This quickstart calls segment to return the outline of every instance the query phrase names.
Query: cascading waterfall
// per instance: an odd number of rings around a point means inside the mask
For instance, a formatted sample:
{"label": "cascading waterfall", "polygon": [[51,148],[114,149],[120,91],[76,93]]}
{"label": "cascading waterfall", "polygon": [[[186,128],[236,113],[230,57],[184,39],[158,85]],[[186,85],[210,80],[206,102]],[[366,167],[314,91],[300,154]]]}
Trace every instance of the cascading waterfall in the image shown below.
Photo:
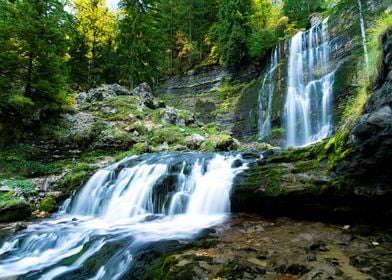
{"label": "cascading waterfall", "polygon": [[[119,279],[127,272],[135,254],[142,245],[165,240],[191,239],[203,229],[223,221],[230,208],[229,197],[233,178],[247,166],[245,162],[239,167],[233,167],[238,165],[239,156],[220,154],[185,153],[181,154],[147,155],[129,158],[99,171],[93,175],[79,193],[65,203],[63,207],[56,216],[38,223],[33,223],[25,230],[6,240],[0,244],[0,277],[19,277],[38,279],[78,279],[82,275],[91,279]],[[85,268],[95,259],[99,265],[97,269]]]}
{"label": "cascading waterfall", "polygon": [[330,49],[328,31],[328,21],[326,19],[306,32],[298,32],[291,40],[290,44],[288,68],[288,82],[287,93],[284,110],[283,122],[286,133],[285,146],[290,147],[304,146],[320,140],[328,136],[331,131],[331,114],[330,114],[332,99],[334,76],[335,71],[329,71],[329,55]]}
{"label": "cascading waterfall", "polygon": [[360,20],[360,24],[362,40],[363,50],[364,48],[364,54],[365,64],[367,68],[369,65],[369,58],[367,46],[366,31],[364,19],[363,14],[362,4],[361,0],[358,0],[358,5]]}
{"label": "cascading waterfall", "polygon": [[258,125],[259,131],[259,136],[260,140],[264,140],[270,136],[271,128],[271,122],[273,99],[275,88],[275,72],[278,67],[280,59],[280,44],[278,44],[273,50],[271,54],[268,71],[265,75],[262,84],[258,97],[259,111]]}

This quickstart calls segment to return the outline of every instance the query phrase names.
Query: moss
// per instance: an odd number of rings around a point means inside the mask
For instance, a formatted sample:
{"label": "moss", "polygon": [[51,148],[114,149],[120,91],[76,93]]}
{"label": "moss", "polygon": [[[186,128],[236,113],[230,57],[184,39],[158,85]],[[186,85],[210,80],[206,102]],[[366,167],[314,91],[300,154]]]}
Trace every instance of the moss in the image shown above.
{"label": "moss", "polygon": [[175,279],[169,276],[170,272],[170,271],[174,265],[176,265],[178,262],[174,256],[163,256],[153,261],[146,269],[143,279]]}
{"label": "moss", "polygon": [[55,189],[61,190],[62,191],[66,191],[64,190],[70,191],[75,189],[79,189],[87,180],[91,175],[91,173],[97,168],[93,165],[88,163],[82,163],[79,163],[71,169],[69,173],[65,176],[59,184],[55,185]]}
{"label": "moss", "polygon": [[151,152],[151,148],[148,144],[144,142],[140,142],[133,145],[132,150],[133,154],[140,154],[147,153]]}
{"label": "moss", "polygon": [[30,216],[31,212],[31,208],[29,204],[23,199],[18,197],[14,197],[12,191],[7,193],[0,193],[0,222],[7,222],[21,220],[26,218]]}
{"label": "moss", "polygon": [[63,265],[67,266],[71,265],[77,260],[86,252],[89,247],[90,243],[85,243],[87,244],[84,244],[82,249],[76,254],[68,257],[64,259],[61,261],[61,265]]}
{"label": "moss", "polygon": [[53,212],[55,211],[57,207],[56,208],[56,203],[55,199],[51,196],[47,196],[40,202],[39,209],[41,211],[49,212]]}
{"label": "moss", "polygon": [[273,139],[274,137],[274,139],[282,137],[285,132],[285,129],[283,128],[275,128],[271,130],[271,135]]}
{"label": "moss", "polygon": [[178,127],[174,126],[168,126],[170,127],[165,127],[161,129],[158,129],[153,131],[153,136],[151,140],[151,142],[154,146],[165,143],[166,141],[169,145],[172,144],[184,144],[184,137],[183,133]]}
{"label": "moss", "polygon": [[0,193],[0,209],[9,208],[17,205],[26,203],[27,202],[23,199],[19,197],[15,197],[13,194],[13,192],[9,192],[5,193]]}
{"label": "moss", "polygon": [[21,144],[17,145],[9,146],[1,150],[0,155],[0,176],[4,178],[25,178],[49,175],[58,173],[61,171],[61,167],[56,163],[46,163],[42,161],[41,156],[41,152],[38,148],[31,145],[26,145]]}

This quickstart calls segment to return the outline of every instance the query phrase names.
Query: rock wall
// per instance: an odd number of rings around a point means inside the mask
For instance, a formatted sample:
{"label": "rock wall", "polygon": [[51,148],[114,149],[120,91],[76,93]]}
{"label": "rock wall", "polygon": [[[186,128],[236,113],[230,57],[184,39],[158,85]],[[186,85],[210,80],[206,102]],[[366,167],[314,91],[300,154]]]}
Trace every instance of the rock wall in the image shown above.
{"label": "rock wall", "polygon": [[362,115],[355,125],[350,136],[349,142],[352,152],[352,159],[339,171],[355,175],[365,176],[369,174],[390,178],[392,183],[392,176],[388,169],[392,163],[392,28],[385,33],[382,39],[382,47],[383,51],[381,67],[381,74],[371,96],[369,96]]}
{"label": "rock wall", "polygon": [[[258,78],[262,69],[260,65],[250,64],[235,69],[222,66],[211,66],[200,69],[196,71],[190,71],[187,75],[174,77],[169,79],[163,83],[157,93],[168,105],[181,109],[185,109],[194,112],[199,120],[205,123],[215,122],[223,129],[232,133],[234,137],[243,140],[257,134],[257,100],[259,85]],[[245,87],[238,87],[238,91],[234,92],[230,92],[230,96],[220,93],[219,90],[224,84],[235,87],[239,84],[243,84]]]}

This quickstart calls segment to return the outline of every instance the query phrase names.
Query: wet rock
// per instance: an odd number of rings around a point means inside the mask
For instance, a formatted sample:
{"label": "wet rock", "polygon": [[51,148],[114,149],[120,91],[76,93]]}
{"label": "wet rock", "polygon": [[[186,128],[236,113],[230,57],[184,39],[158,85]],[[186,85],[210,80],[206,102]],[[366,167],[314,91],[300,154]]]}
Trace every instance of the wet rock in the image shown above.
{"label": "wet rock", "polygon": [[242,166],[243,164],[242,160],[238,159],[237,159],[232,163],[231,167],[233,168],[237,168]]}
{"label": "wet rock", "polygon": [[188,148],[192,150],[196,150],[200,148],[201,144],[205,141],[205,137],[202,136],[198,134],[193,134],[191,135],[186,137],[185,139],[185,143],[187,147]]}
{"label": "wet rock", "polygon": [[19,223],[19,222],[15,224],[14,227],[14,232],[18,232],[23,230],[26,229],[27,229],[27,224],[23,223]]}
{"label": "wet rock", "polygon": [[154,96],[153,96],[151,87],[146,83],[143,83],[139,85],[139,86],[132,90],[132,93],[140,97],[141,99],[142,104],[147,107],[153,109],[157,108],[156,107],[154,103]]}

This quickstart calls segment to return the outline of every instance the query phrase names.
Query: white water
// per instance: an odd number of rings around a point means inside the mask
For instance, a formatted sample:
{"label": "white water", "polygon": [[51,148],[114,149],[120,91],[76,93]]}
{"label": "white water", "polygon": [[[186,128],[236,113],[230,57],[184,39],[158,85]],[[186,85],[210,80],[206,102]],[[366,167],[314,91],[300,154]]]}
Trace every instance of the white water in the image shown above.
{"label": "white water", "polygon": [[364,20],[363,13],[362,4],[361,0],[358,0],[358,6],[360,18],[360,24],[362,40],[362,46],[363,44],[365,63],[366,67],[370,66],[369,65],[369,58],[367,46],[367,42],[365,25]]}
{"label": "white water", "polygon": [[299,32],[291,39],[290,46],[288,68],[288,85],[283,120],[284,127],[286,132],[285,147],[295,147],[304,146],[318,141],[328,136],[331,132],[331,106],[333,95],[334,71],[329,71],[329,57],[330,49],[328,31],[328,24],[327,19],[305,32]]}
{"label": "white water", "polygon": [[[83,188],[72,200],[66,202],[67,210],[60,211],[54,218],[31,224],[27,229],[0,244],[0,278],[17,276],[32,277],[36,279],[53,279],[57,277],[78,277],[78,269],[84,269],[85,262],[101,253],[106,246],[111,250],[109,255],[102,257],[103,262],[96,271],[86,271],[90,279],[118,279],[124,275],[132,262],[133,256],[141,245],[164,240],[189,240],[203,229],[222,222],[230,210],[229,194],[234,176],[246,168],[246,165],[236,168],[231,167],[236,157],[227,155],[204,156],[203,154],[185,154],[182,161],[175,162],[178,154],[168,155],[150,155],[140,159],[131,158],[101,170],[94,174]],[[174,166],[174,162],[182,168],[176,173],[176,182],[164,185],[161,181],[169,175],[169,168]],[[121,244],[121,247],[108,247],[114,244]]]}
{"label": "white water", "polygon": [[265,74],[259,94],[258,98],[259,110],[258,126],[259,130],[259,136],[260,140],[264,140],[270,136],[271,128],[271,122],[273,99],[274,94],[275,90],[275,73],[280,61],[280,43],[274,49],[271,54],[268,72]]}

